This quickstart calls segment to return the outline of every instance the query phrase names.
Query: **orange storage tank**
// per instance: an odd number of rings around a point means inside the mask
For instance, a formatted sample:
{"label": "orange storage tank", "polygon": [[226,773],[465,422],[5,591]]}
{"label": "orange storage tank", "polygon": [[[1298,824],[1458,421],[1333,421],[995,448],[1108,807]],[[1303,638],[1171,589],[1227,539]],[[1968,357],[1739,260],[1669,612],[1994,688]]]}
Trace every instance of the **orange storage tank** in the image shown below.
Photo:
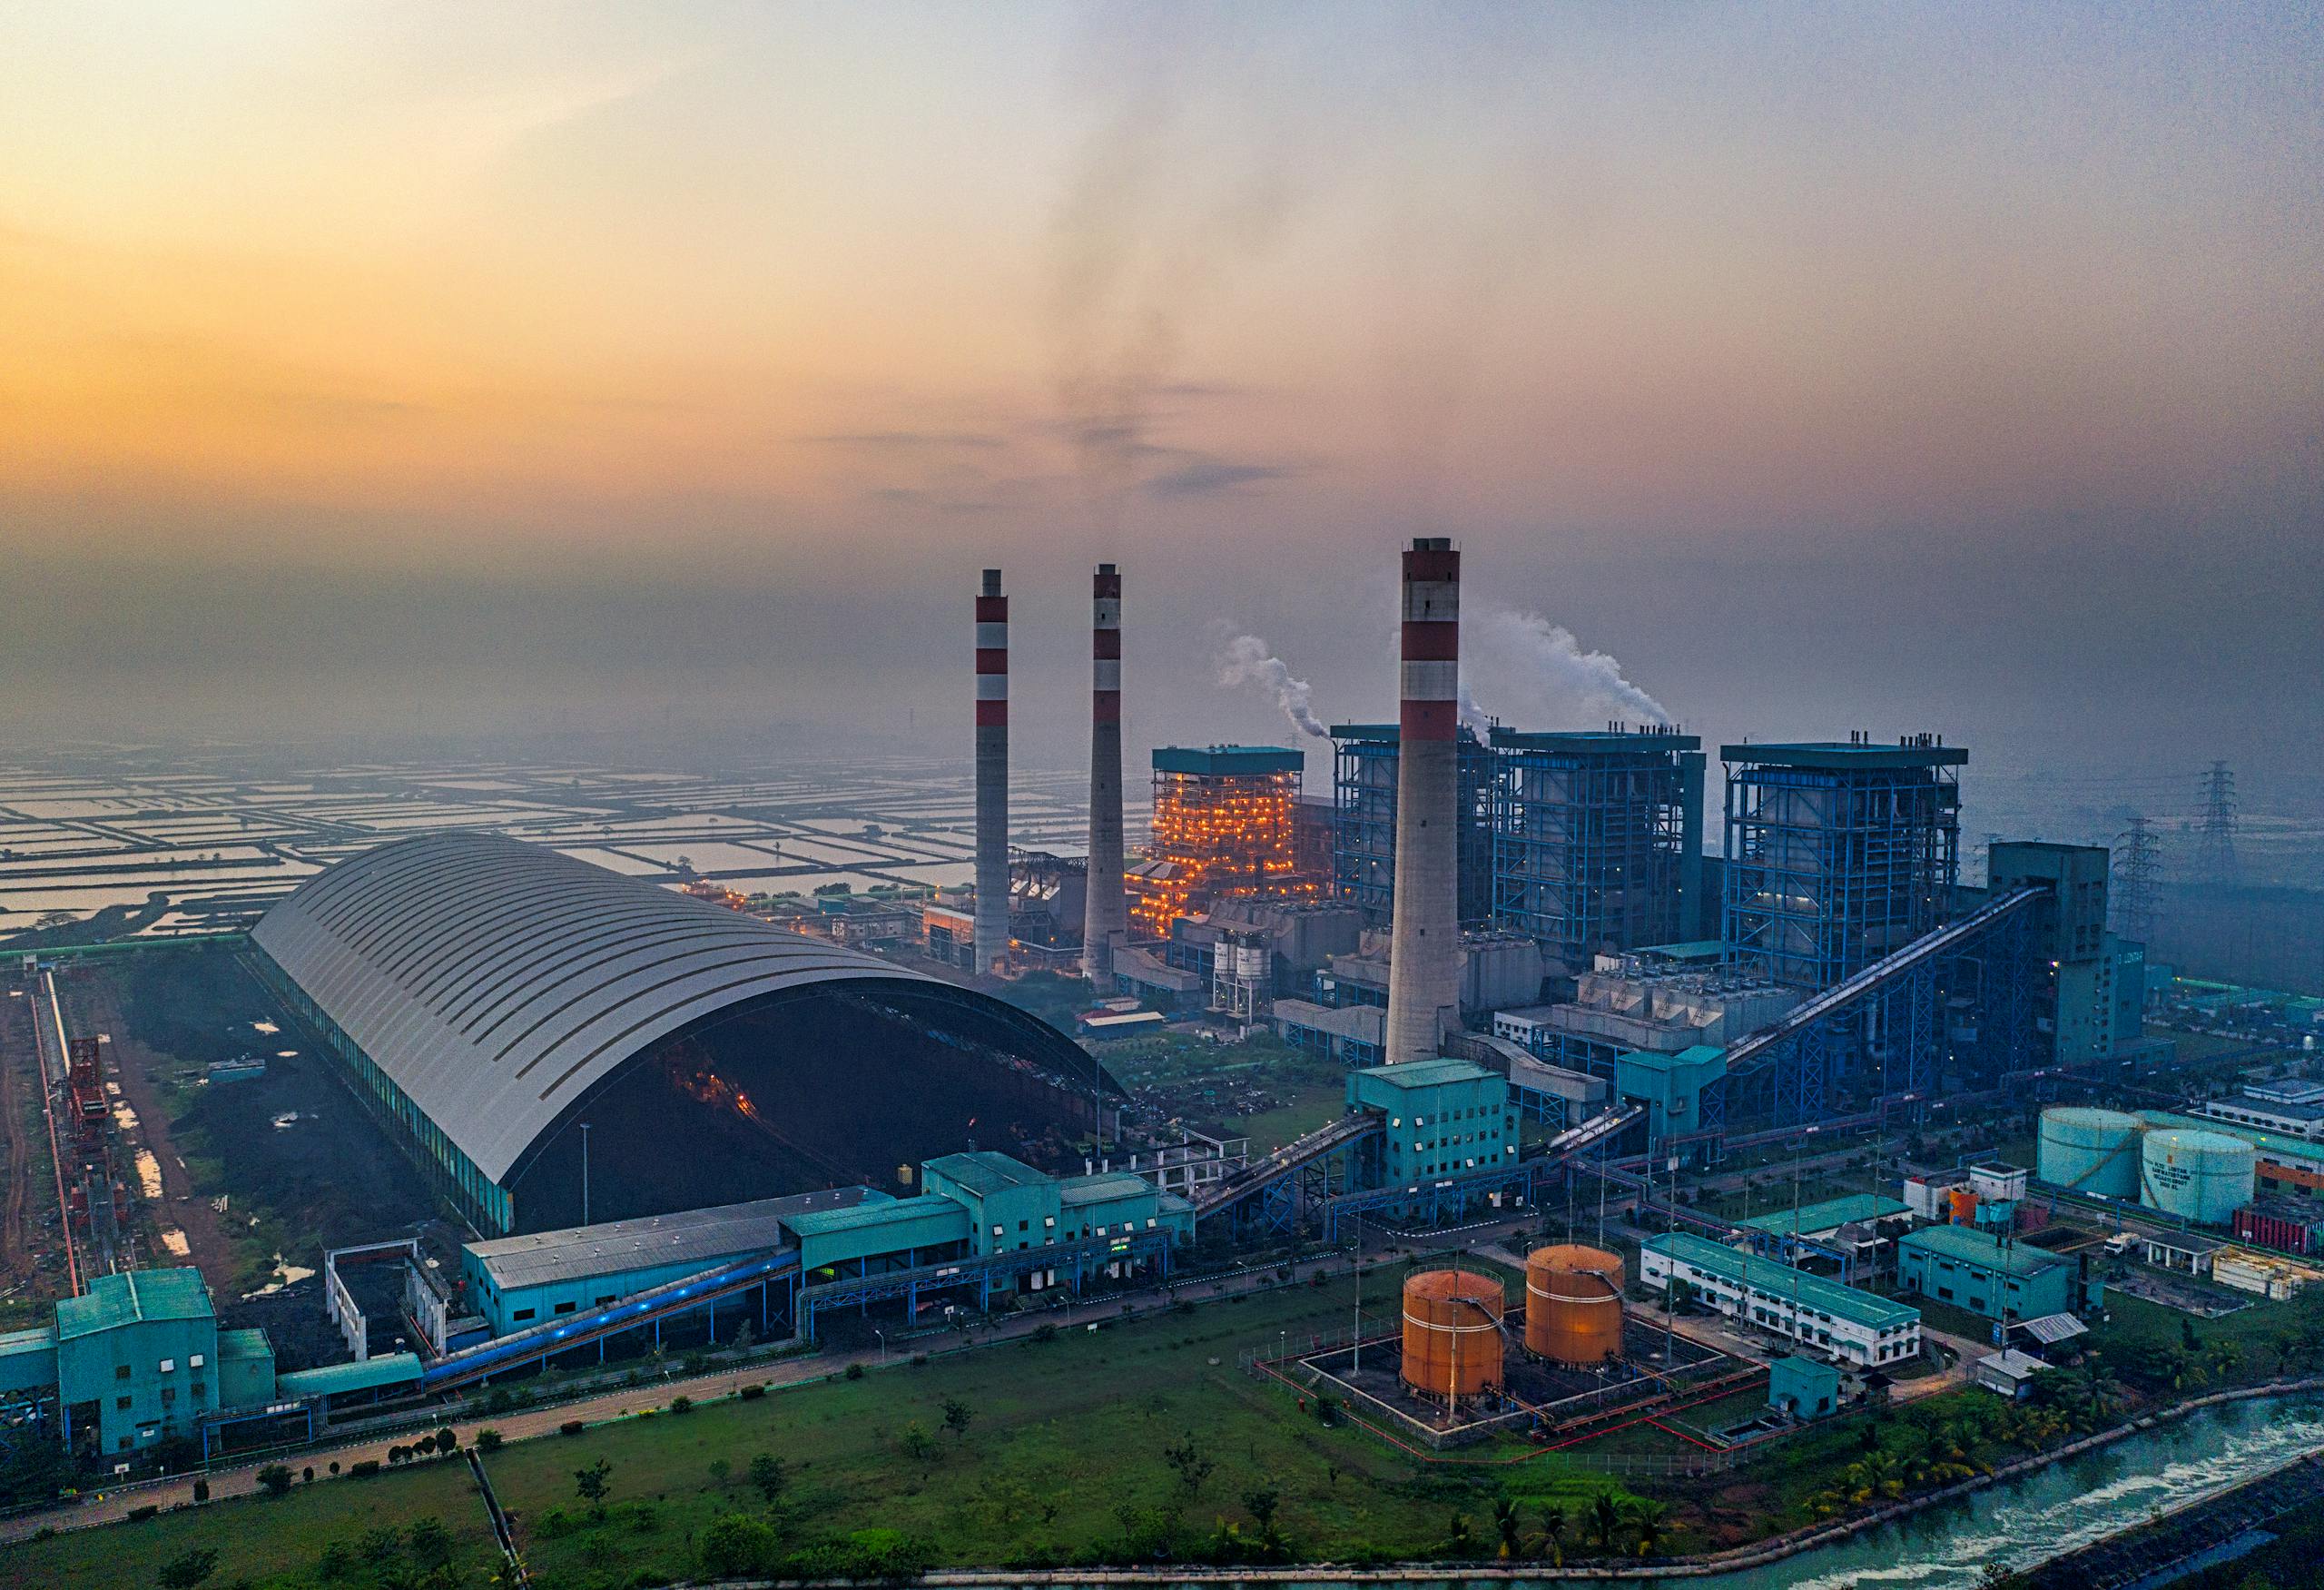
{"label": "orange storage tank", "polygon": [[1502,1285],[1489,1276],[1465,1271],[1441,1270],[1418,1273],[1406,1279],[1403,1296],[1402,1378],[1413,1390],[1442,1398],[1471,1396],[1502,1385],[1502,1347],[1500,1327],[1505,1305]]}
{"label": "orange storage tank", "polygon": [[1949,1191],[1951,1223],[1964,1225],[1974,1225],[1978,1200],[1976,1193],[1965,1188],[1955,1188]]}
{"label": "orange storage tank", "polygon": [[1623,1341],[1621,1293],[1625,1281],[1625,1266],[1620,1255],[1582,1245],[1564,1244],[1536,1249],[1527,1259],[1524,1342],[1527,1349],[1541,1358],[1569,1367],[1594,1367],[1620,1356]]}

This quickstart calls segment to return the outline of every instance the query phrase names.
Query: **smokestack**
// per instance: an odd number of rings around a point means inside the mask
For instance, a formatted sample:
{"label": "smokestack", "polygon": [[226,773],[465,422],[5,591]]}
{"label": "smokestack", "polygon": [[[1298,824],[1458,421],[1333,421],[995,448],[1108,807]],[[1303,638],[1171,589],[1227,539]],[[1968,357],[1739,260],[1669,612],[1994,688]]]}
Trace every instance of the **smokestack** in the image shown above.
{"label": "smokestack", "polygon": [[1398,786],[1389,995],[1385,1039],[1387,1064],[1434,1058],[1446,1026],[1457,1021],[1461,968],[1457,905],[1459,555],[1446,538],[1416,538],[1403,557]]}
{"label": "smokestack", "polygon": [[1008,661],[1007,598],[1002,593],[1000,569],[985,569],[975,605],[975,772],[976,810],[975,905],[973,947],[976,973],[990,973],[1006,959],[1009,933]]}
{"label": "smokestack", "polygon": [[1120,616],[1121,578],[1115,564],[1098,564],[1093,580],[1093,677],[1089,829],[1083,963],[1086,976],[1102,992],[1110,993],[1112,952],[1128,935],[1127,904],[1123,880],[1124,857],[1120,708]]}

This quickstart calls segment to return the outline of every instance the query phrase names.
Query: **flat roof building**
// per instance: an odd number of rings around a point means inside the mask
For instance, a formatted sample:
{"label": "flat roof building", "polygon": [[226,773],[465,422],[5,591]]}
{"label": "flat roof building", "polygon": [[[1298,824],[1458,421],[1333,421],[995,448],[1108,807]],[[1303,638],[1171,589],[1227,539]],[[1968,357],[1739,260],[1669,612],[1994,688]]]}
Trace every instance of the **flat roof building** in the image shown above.
{"label": "flat roof building", "polygon": [[1688,1233],[1681,1232],[1649,1238],[1641,1246],[1640,1281],[1659,1291],[1674,1279],[1685,1282],[1698,1298],[1730,1318],[1745,1320],[1829,1357],[1867,1368],[1881,1368],[1919,1355],[1922,1317],[1913,1307]]}
{"label": "flat roof building", "polygon": [[2078,1261],[2032,1246],[1965,1226],[1936,1225],[1907,1234],[1898,1244],[1898,1287],[1998,1320],[2015,1321],[2082,1308]]}

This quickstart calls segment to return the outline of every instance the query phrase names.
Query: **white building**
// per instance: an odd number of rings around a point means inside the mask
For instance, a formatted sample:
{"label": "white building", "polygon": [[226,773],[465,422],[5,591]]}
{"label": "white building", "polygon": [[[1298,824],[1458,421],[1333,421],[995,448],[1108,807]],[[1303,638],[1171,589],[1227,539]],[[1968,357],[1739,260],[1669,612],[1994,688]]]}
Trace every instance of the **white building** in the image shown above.
{"label": "white building", "polygon": [[1819,1354],[1863,1368],[1878,1369],[1918,1357],[1921,1347],[1921,1317],[1917,1309],[1687,1233],[1649,1238],[1641,1247],[1640,1280],[1654,1289],[1666,1289],[1674,1277],[1722,1313],[1793,1340]]}

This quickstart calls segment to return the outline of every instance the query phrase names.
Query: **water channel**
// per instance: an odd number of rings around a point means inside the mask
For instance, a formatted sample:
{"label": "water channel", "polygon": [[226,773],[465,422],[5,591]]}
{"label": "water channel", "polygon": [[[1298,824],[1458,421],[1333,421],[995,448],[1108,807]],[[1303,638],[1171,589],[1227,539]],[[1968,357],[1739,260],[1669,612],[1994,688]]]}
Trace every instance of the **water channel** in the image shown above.
{"label": "water channel", "polygon": [[[1661,1583],[1714,1590],[1851,1590],[1859,1585],[1901,1590],[1970,1590],[1992,1564],[2019,1569],[2093,1543],[2249,1479],[2324,1446],[2324,1397],[2310,1395],[2277,1400],[2240,1402],[2210,1408],[2076,1458],[2053,1465],[1836,1545],[1821,1547],[1770,1565]],[[1430,1590],[1459,1581],[1415,1581],[1401,1590]],[[1635,1588],[1641,1580],[1586,1582]]]}

